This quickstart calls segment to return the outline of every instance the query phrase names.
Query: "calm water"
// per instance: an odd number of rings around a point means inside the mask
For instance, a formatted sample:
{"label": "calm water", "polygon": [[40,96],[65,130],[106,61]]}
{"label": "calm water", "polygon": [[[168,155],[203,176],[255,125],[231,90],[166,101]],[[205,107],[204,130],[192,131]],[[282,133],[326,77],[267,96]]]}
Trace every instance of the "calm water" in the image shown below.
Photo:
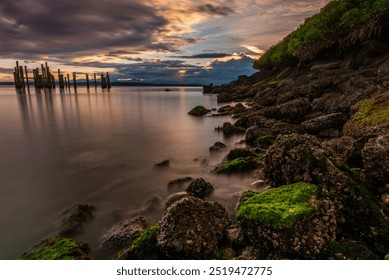
{"label": "calm water", "polygon": [[[79,89],[78,94],[68,93],[37,94],[32,90],[31,95],[17,95],[13,87],[0,87],[0,259],[18,259],[21,253],[43,239],[56,234],[62,211],[76,203],[91,203],[97,207],[94,220],[85,226],[85,230],[78,239],[89,243],[94,253],[103,232],[122,219],[142,214],[146,216],[151,224],[156,223],[162,214],[163,201],[172,191],[167,188],[168,181],[182,176],[203,177],[214,185],[216,190],[210,199],[221,202],[232,212],[239,192],[248,189],[253,179],[248,176],[216,176],[210,172],[221,160],[226,154],[210,155],[208,149],[215,141],[222,141],[232,148],[240,137],[224,139],[222,135],[214,131],[215,127],[230,119],[226,117],[195,118],[187,115],[188,110],[199,104],[212,109],[217,107],[216,96],[202,94],[202,89],[178,87],[171,92],[164,92],[162,88],[118,87],[104,93]],[[156,170],[152,165],[167,159],[171,160],[170,169]],[[207,159],[208,165],[201,164],[202,159]]]}

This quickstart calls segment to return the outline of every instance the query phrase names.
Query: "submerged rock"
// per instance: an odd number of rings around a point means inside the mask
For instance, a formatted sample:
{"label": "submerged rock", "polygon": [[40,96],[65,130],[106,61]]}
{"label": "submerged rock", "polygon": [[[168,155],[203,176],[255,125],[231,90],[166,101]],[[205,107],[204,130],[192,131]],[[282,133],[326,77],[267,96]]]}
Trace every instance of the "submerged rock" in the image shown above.
{"label": "submerged rock", "polygon": [[126,220],[114,226],[103,235],[101,239],[100,248],[106,249],[111,250],[109,249],[114,249],[119,250],[124,248],[145,229],[147,225],[147,220],[143,217],[138,217]]}
{"label": "submerged rock", "polygon": [[201,106],[197,106],[194,108],[189,112],[187,113],[193,116],[203,116],[209,113],[210,111],[211,113],[211,110],[204,108],[206,107]]}
{"label": "submerged rock", "polygon": [[55,237],[48,239],[44,240],[27,252],[22,255],[22,259],[27,260],[85,260],[89,259],[88,255],[89,251],[89,246],[85,243],[77,242],[70,238],[62,237]]}
{"label": "submerged rock", "polygon": [[197,178],[199,179],[196,179],[190,184],[186,190],[187,193],[194,197],[202,199],[212,194],[214,190],[214,188],[211,183],[210,183],[206,181],[202,178]]}
{"label": "submerged rock", "polygon": [[171,206],[174,203],[186,197],[187,197],[191,196],[186,192],[180,192],[172,194],[166,198],[164,204],[164,208],[165,210]]}
{"label": "submerged rock", "polygon": [[182,190],[182,188],[186,188],[184,187],[188,185],[188,184],[194,180],[192,177],[186,176],[188,177],[183,177],[172,180],[169,181],[167,187],[170,190]]}
{"label": "submerged rock", "polygon": [[167,257],[177,259],[205,259],[212,258],[214,252],[218,250],[226,229],[231,222],[227,213],[223,206],[220,203],[204,201],[193,197],[189,197],[178,201],[168,208],[163,217],[159,223],[159,234],[157,237],[157,245],[160,249]]}
{"label": "submerged rock", "polygon": [[227,147],[224,143],[220,142],[216,142],[214,145],[209,148],[209,151],[212,152],[219,152],[225,150]]}
{"label": "submerged rock", "polygon": [[164,168],[169,167],[171,162],[169,161],[171,160],[165,160],[163,161],[158,163],[153,166],[159,168]]}
{"label": "submerged rock", "polygon": [[96,208],[92,205],[86,204],[76,204],[71,207],[67,209],[62,213],[62,217],[59,234],[61,236],[65,236],[69,237],[74,236],[80,233],[83,229],[84,224],[92,220],[93,218],[93,212]]}

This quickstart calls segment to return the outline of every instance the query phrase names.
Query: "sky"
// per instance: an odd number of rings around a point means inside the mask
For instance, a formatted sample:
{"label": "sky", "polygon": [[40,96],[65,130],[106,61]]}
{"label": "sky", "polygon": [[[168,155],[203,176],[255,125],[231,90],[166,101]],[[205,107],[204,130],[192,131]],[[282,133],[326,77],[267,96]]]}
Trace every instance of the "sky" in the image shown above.
{"label": "sky", "polygon": [[319,11],[330,0],[211,0],[55,0],[0,0],[0,81],[11,81],[13,68],[16,60],[30,69],[34,68],[47,61],[52,70],[60,68],[63,72],[91,73],[100,73],[109,72],[112,80],[150,83],[217,84],[227,83],[241,75],[252,75],[255,71],[252,67],[253,60],[259,57],[266,50],[303,23],[304,19]]}

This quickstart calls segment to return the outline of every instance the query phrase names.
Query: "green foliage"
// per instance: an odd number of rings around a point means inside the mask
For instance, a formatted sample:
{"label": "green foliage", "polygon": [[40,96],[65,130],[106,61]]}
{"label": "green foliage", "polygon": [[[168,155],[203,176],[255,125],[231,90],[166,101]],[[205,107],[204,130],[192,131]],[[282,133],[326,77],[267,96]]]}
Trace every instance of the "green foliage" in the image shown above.
{"label": "green foliage", "polygon": [[377,19],[382,19],[384,20],[389,18],[389,0],[333,0],[326,5],[319,13],[305,20],[304,24],[300,25],[297,29],[286,37],[279,43],[271,48],[258,60],[254,62],[254,68],[258,69],[262,67],[289,61],[296,57],[296,53],[303,47],[315,42],[323,42],[337,37],[341,37],[349,33],[353,29],[361,27],[365,25],[370,21]]}
{"label": "green foliage", "polygon": [[216,173],[225,173],[244,172],[249,171],[254,169],[258,167],[259,165],[259,160],[254,157],[249,157],[243,158],[245,157],[240,157],[235,159],[219,165],[215,170]]}
{"label": "green foliage", "polygon": [[257,221],[269,228],[278,229],[291,229],[296,222],[313,211],[319,202],[317,201],[316,197],[318,193],[318,187],[311,184],[301,182],[268,190],[264,192],[256,194],[241,202],[238,208],[237,217],[238,220]]}
{"label": "green foliage", "polygon": [[61,237],[58,237],[50,239],[44,241],[40,244],[34,247],[22,257],[25,260],[69,260],[86,259],[87,255],[86,254],[88,250],[86,245],[75,242],[73,239]]}

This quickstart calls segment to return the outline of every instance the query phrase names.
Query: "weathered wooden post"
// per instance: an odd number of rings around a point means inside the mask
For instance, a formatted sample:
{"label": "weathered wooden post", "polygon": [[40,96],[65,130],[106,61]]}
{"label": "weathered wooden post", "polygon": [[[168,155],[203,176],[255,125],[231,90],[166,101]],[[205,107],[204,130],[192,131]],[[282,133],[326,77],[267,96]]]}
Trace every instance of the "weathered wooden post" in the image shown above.
{"label": "weathered wooden post", "polygon": [[90,86],[89,83],[89,77],[87,73],[86,74],[86,82],[87,90],[89,91]]}
{"label": "weathered wooden post", "polygon": [[70,76],[68,72],[67,74],[67,85],[70,92]]}
{"label": "weathered wooden post", "polygon": [[52,87],[52,82],[51,75],[47,62],[45,62],[45,66],[46,74],[47,82],[46,86],[51,89]]}
{"label": "weathered wooden post", "polygon": [[106,79],[104,75],[105,74],[101,74],[101,87],[102,89],[106,89],[107,87]]}
{"label": "weathered wooden post", "polygon": [[76,78],[77,80],[76,73],[76,72],[73,72],[73,83],[75,91],[77,90],[77,81]]}
{"label": "weathered wooden post", "polygon": [[25,72],[26,78],[26,82],[28,90],[29,94],[30,92],[30,90],[29,79],[27,66],[25,66]]}
{"label": "weathered wooden post", "polygon": [[107,86],[107,88],[110,89],[111,87],[110,77],[108,71],[106,74]]}
{"label": "weathered wooden post", "polygon": [[94,81],[95,89],[97,89],[97,82],[96,77],[96,73],[94,73]]}

